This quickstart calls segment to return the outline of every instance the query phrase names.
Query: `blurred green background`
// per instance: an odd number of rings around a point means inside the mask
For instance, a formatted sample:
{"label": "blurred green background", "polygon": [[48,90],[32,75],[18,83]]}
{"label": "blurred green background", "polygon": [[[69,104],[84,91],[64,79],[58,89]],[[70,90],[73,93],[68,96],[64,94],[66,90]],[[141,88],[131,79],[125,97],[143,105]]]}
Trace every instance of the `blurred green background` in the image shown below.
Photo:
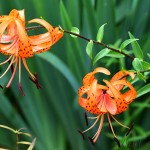
{"label": "blurred green background", "polygon": [[[86,73],[92,70],[97,66],[102,66],[108,68],[112,73],[112,75],[121,68],[132,69],[131,61],[127,58],[119,58],[105,57],[99,61],[96,65],[91,67],[91,61],[87,55],[85,49],[88,42],[78,38],[72,38],[69,34],[65,34],[64,37],[47,52],[42,54],[38,54],[33,58],[26,59],[32,72],[37,72],[39,76],[39,80],[43,87],[43,88],[38,91],[33,83],[28,79],[28,75],[24,68],[22,70],[22,84],[25,95],[23,98],[17,87],[18,81],[18,76],[16,75],[9,89],[0,89],[0,124],[3,124],[15,129],[26,128],[25,131],[30,133],[37,138],[35,150],[97,150],[118,149],[116,144],[111,135],[106,119],[102,132],[97,142],[94,146],[89,142],[88,137],[84,142],[77,130],[79,127],[82,131],[87,128],[84,118],[84,110],[78,105],[77,96],[77,90],[82,84],[82,79]],[[63,29],[69,30],[74,26],[80,28],[80,34],[91,39],[96,39],[96,35],[99,28],[102,24],[106,23],[104,38],[103,42],[112,46],[117,47],[123,40],[128,39],[128,30],[138,39],[143,51],[145,60],[150,61],[146,53],[150,53],[150,30],[149,26],[150,20],[150,0],[63,0],[0,0],[0,15],[8,14],[13,8],[20,10],[25,8],[26,22],[32,19],[41,17],[54,26],[60,25]],[[122,146],[120,149],[143,149],[147,150],[150,145],[150,98],[148,93],[135,100],[129,107],[128,111],[117,116],[118,120],[127,125],[134,123],[134,129],[127,138],[125,135],[127,131],[114,123],[114,127]],[[4,129],[0,128],[0,147],[10,148],[11,150],[15,150],[16,135]],[[11,72],[9,72],[4,78],[0,79],[0,83],[5,86],[10,78]],[[140,81],[135,84],[135,88],[138,90],[149,82],[149,78],[146,83]],[[94,46],[93,53],[95,54],[102,49],[102,47]],[[87,133],[87,137],[95,134],[96,128]],[[26,138],[25,136],[21,136],[21,140],[32,141],[32,138]],[[28,149],[26,146],[20,146],[20,150]],[[1,73],[6,69],[3,65],[0,69]],[[6,57],[0,55],[1,63]],[[127,50],[129,54],[133,51]]]}

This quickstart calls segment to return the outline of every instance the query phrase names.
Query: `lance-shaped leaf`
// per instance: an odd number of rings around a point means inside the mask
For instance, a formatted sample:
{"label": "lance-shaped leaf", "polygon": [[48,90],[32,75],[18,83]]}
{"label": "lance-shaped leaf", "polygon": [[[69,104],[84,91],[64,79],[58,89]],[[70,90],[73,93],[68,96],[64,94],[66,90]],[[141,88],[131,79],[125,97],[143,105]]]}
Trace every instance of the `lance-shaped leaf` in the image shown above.
{"label": "lance-shaped leaf", "polygon": [[99,28],[96,39],[97,39],[98,42],[101,42],[103,38],[104,34],[104,26],[108,23],[103,24],[100,28]]}
{"label": "lance-shaped leaf", "polygon": [[143,68],[143,70],[147,70],[150,69],[150,63],[149,63],[145,61],[141,61]]}
{"label": "lance-shaped leaf", "polygon": [[110,51],[108,48],[106,48],[102,50],[94,57],[93,64],[94,66],[96,62],[108,54]]}
{"label": "lance-shaped leaf", "polygon": [[[80,32],[78,28],[76,27],[72,27],[71,29],[71,33],[72,32],[76,34],[79,34]],[[72,34],[70,34],[72,37],[77,38],[77,36]]]}
{"label": "lance-shaped leaf", "polygon": [[[143,60],[143,53],[141,48],[137,41],[132,42],[131,44],[135,57],[140,59]],[[130,39],[135,39],[133,35],[129,32],[128,34],[129,34]]]}
{"label": "lance-shaped leaf", "polygon": [[94,41],[90,40],[87,45],[86,48],[86,52],[88,56],[92,59],[92,54],[93,42]]}
{"label": "lance-shaped leaf", "polygon": [[131,43],[138,40],[139,39],[127,39],[129,40],[125,40],[120,46],[121,51],[122,50]]}
{"label": "lance-shaped leaf", "polygon": [[150,83],[148,83],[148,84],[141,88],[137,91],[137,97],[139,97],[149,92],[150,92]]}

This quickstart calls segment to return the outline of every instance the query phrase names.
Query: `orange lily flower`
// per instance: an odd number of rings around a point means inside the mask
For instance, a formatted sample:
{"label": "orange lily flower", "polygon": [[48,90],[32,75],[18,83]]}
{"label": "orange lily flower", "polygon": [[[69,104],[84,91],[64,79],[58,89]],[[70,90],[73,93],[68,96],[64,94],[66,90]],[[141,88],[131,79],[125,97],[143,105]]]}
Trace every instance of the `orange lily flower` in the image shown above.
{"label": "orange lily flower", "polygon": [[26,31],[25,24],[25,19],[24,10],[19,10],[13,9],[10,13],[9,15],[0,16],[0,53],[4,54],[5,55],[9,55],[9,58],[5,61],[1,63],[0,64],[1,65],[5,64],[9,61],[9,64],[6,70],[0,77],[1,78],[7,73],[9,69],[13,67],[13,63],[14,65],[14,69],[12,69],[12,75],[7,85],[6,84],[7,89],[10,85],[13,79],[17,69],[18,66],[19,70],[19,85],[18,83],[19,88],[23,95],[24,95],[21,85],[21,62],[22,60],[23,64],[30,76],[30,79],[36,84],[37,88],[41,87],[38,82],[37,76],[36,74],[32,74],[28,67],[26,62],[26,58],[35,56],[34,55],[34,54],[44,52],[46,51],[54,44],[63,36],[63,32],[59,31],[58,27],[54,28],[47,22],[45,20],[41,19],[34,19],[29,21],[29,23],[37,23],[41,25],[48,30],[46,31],[48,32],[41,34],[32,36],[28,36]]}
{"label": "orange lily flower", "polygon": [[[105,68],[99,67],[100,68],[96,68],[93,72],[88,73],[83,79],[83,86],[79,88],[78,93],[79,97],[78,101],[80,106],[84,108],[87,111],[92,114],[97,115],[96,117],[88,117],[88,119],[94,119],[96,120],[91,127],[84,131],[83,132],[79,130],[79,133],[83,134],[94,127],[96,123],[100,120],[100,124],[98,129],[96,133],[93,137],[94,138],[89,138],[92,143],[94,144],[97,140],[100,134],[103,125],[104,119],[104,115],[107,114],[108,121],[114,137],[119,146],[120,146],[120,144],[114,132],[110,118],[110,117],[114,119],[118,124],[130,130],[132,129],[122,124],[117,120],[115,118],[113,115],[116,115],[122,113],[122,112],[127,110],[128,106],[136,97],[136,91],[133,87],[130,82],[127,81],[126,77],[129,76],[133,79],[134,79],[134,75],[135,76],[133,72],[125,71],[120,71],[115,74],[111,79],[110,81],[106,80],[102,81],[106,84],[104,85],[99,84],[97,79],[96,79],[94,75],[98,73],[102,73],[108,75],[110,75],[110,71]],[[124,87],[128,88],[129,89],[124,92],[122,92]],[[87,118],[86,116],[86,120],[87,122]]]}

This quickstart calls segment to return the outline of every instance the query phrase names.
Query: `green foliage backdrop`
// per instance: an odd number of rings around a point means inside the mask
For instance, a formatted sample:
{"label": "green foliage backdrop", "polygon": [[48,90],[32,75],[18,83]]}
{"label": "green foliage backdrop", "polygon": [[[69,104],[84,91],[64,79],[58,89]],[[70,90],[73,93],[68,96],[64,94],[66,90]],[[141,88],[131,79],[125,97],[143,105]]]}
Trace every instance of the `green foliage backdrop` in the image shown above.
{"label": "green foliage backdrop", "polygon": [[[69,34],[65,34],[61,40],[51,48],[51,50],[42,54],[38,54],[33,58],[26,59],[32,72],[38,72],[40,83],[42,84],[43,88],[39,90],[36,89],[35,85],[31,83],[25,70],[23,70],[22,77],[22,84],[25,94],[23,98],[17,88],[18,77],[16,76],[10,88],[6,89],[0,90],[0,123],[16,129],[23,128],[37,138],[35,148],[37,150],[76,150],[99,149],[103,150],[110,149],[117,149],[116,143],[114,142],[109,133],[109,128],[107,123],[106,123],[98,140],[94,146],[86,139],[84,142],[77,131],[78,127],[83,131],[86,127],[83,113],[85,111],[78,105],[77,98],[77,90],[82,83],[82,79],[85,74],[93,69],[89,58],[86,53],[86,48],[87,42],[78,38],[74,39]],[[91,39],[96,39],[96,35],[99,28],[102,24],[107,23],[105,27],[104,43],[117,47],[118,43],[128,38],[128,30],[138,39],[143,51],[145,60],[150,61],[146,53],[150,53],[150,30],[149,26],[150,18],[150,4],[149,0],[75,0],[0,0],[0,15],[7,14],[14,8],[20,10],[25,8],[26,21],[36,18],[42,17],[54,26],[60,25],[63,29],[69,30],[74,26],[80,28],[80,34]],[[118,119],[125,124],[129,125],[134,121],[135,127],[129,136],[125,137],[126,130],[114,125],[117,133],[123,145],[122,149],[128,147],[135,149],[139,148],[147,150],[146,145],[150,144],[150,124],[149,120],[150,114],[150,100],[149,93],[136,99],[134,103],[130,105],[128,111],[118,116]],[[104,57],[93,67],[100,66],[107,67],[112,73],[112,75],[120,69],[124,68],[128,69],[132,69],[130,59]],[[15,143],[16,139],[15,135],[4,129],[0,129],[0,147],[15,149]],[[7,82],[12,72],[0,80],[1,85],[6,85]],[[137,90],[146,84],[142,80],[134,85]],[[94,46],[94,54],[101,50],[102,47]],[[31,138],[25,139],[23,135],[21,138],[25,140],[31,141]],[[4,60],[4,56],[0,55],[0,61]],[[1,74],[4,70],[4,67],[0,68]],[[94,131],[90,131],[89,135],[93,135]],[[26,147],[20,146],[20,149],[27,149]],[[147,84],[150,80],[148,78]]]}

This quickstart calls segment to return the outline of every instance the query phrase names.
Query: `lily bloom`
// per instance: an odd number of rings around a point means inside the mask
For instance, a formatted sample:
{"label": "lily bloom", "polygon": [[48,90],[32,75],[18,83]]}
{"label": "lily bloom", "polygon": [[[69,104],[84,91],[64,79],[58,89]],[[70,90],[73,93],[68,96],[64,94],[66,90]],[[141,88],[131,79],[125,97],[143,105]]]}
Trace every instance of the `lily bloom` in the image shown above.
{"label": "lily bloom", "polygon": [[135,76],[133,72],[125,71],[120,71],[115,74],[111,79],[110,81],[103,79],[104,84],[106,85],[99,84],[97,78],[96,80],[95,74],[102,73],[106,75],[110,75],[110,71],[105,68],[99,67],[100,68],[96,68],[93,72],[88,73],[83,79],[83,86],[79,88],[78,92],[79,100],[78,98],[79,105],[85,109],[88,112],[92,114],[97,115],[96,117],[86,117],[86,122],[89,118],[96,121],[87,130],[83,131],[83,132],[79,130],[79,134],[80,132],[84,138],[83,134],[93,128],[100,119],[100,122],[99,127],[95,135],[91,138],[89,138],[93,145],[96,142],[101,132],[104,120],[104,115],[107,114],[108,121],[115,140],[118,144],[120,147],[120,144],[114,132],[110,117],[115,120],[118,124],[130,130],[132,129],[120,123],[114,116],[115,115],[122,113],[122,112],[127,110],[128,106],[136,97],[136,91],[133,87],[129,81],[127,81],[126,77],[129,76],[133,79],[134,79],[134,75]]}
{"label": "lily bloom", "polygon": [[[39,85],[37,75],[32,73],[31,72],[28,67],[26,62],[26,58],[32,57],[37,53],[45,52],[63,36],[63,32],[59,30],[59,28],[58,27],[54,28],[47,22],[45,20],[41,19],[34,19],[29,21],[29,23],[37,23],[43,26],[47,31],[46,33],[30,36],[28,36],[26,31],[25,24],[25,19],[24,10],[18,10],[14,9],[8,14],[10,15],[6,15],[0,16],[0,53],[4,54],[9,56],[7,60],[1,63],[0,64],[1,65],[5,64],[9,61],[9,64],[6,70],[0,77],[1,78],[7,73],[10,68],[13,68],[12,71],[12,75],[7,85],[6,84],[7,89],[10,85],[15,75],[18,66],[19,78],[19,82],[18,84],[19,88],[23,95],[24,95],[21,85],[21,64],[22,62],[29,75],[30,75],[30,79],[36,84],[37,88],[38,88],[42,87]],[[14,64],[14,68],[13,67]]]}

